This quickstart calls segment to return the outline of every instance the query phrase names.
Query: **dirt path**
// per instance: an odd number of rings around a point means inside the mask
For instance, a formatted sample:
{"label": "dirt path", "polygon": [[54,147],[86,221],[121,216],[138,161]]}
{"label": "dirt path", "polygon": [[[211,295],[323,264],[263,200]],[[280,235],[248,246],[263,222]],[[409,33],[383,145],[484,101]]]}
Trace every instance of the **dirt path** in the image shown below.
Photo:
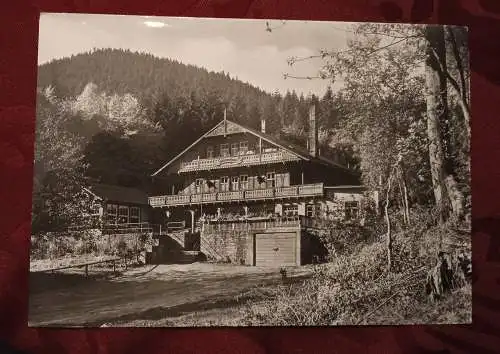
{"label": "dirt path", "polygon": [[[208,303],[213,304],[222,299],[235,296],[244,291],[259,285],[278,283],[282,280],[278,269],[199,263],[188,265],[172,265],[148,266],[128,271],[117,277],[105,279],[88,279],[72,274],[47,275],[43,274],[31,274],[30,292],[29,326],[98,326],[104,323],[122,322],[137,320],[156,320],[177,314],[206,309]],[[297,278],[307,276],[310,270],[299,268],[291,271],[290,275]]]}

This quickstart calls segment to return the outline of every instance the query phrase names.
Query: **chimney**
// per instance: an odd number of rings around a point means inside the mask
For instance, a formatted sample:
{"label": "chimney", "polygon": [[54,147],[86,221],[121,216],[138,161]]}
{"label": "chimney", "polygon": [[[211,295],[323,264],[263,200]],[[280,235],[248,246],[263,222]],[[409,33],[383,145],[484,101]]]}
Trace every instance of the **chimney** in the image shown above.
{"label": "chimney", "polygon": [[261,131],[262,133],[266,133],[266,123],[265,119],[262,119],[261,122]]}
{"label": "chimney", "polygon": [[224,113],[223,117],[225,118],[223,118],[224,124],[224,137],[226,137],[227,133],[227,116],[226,107],[224,107]]}
{"label": "chimney", "polygon": [[318,155],[318,131],[316,123],[315,112],[315,106],[313,103],[310,107],[309,112],[309,129],[308,148],[309,152],[312,156],[317,157]]}

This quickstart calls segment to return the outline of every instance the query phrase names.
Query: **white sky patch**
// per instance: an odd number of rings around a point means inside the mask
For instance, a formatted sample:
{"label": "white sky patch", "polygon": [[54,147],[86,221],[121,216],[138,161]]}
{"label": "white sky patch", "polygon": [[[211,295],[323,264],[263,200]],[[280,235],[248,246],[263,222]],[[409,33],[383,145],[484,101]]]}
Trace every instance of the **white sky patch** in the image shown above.
{"label": "white sky patch", "polygon": [[280,21],[272,21],[272,25],[281,25],[270,33],[265,30],[265,20],[242,20],[185,18],[146,16],[129,16],[82,14],[63,14],[43,13],[40,18],[38,63],[42,64],[51,60],[90,51],[94,48],[117,48],[150,53],[158,57],[176,60],[182,63],[195,65],[211,71],[222,71],[269,92],[277,90],[284,94],[289,89],[305,95],[309,93],[323,94],[327,86],[332,84],[331,80],[305,80],[289,78],[284,80],[283,73],[299,77],[317,75],[319,69],[326,63],[322,59],[300,61],[291,67],[286,63],[290,56],[305,57],[317,54],[319,49],[338,50],[345,49],[349,33],[332,27],[342,27],[346,25],[341,23],[289,21],[283,26]]}
{"label": "white sky patch", "polygon": [[169,25],[163,22],[159,21],[144,21],[143,23],[148,27],[155,28],[159,28],[170,27]]}

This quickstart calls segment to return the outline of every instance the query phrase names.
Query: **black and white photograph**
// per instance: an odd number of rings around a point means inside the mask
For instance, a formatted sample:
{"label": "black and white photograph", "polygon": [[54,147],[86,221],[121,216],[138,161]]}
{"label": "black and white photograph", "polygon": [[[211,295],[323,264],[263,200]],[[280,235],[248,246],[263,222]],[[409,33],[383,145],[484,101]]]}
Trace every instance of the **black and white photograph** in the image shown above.
{"label": "black and white photograph", "polygon": [[219,327],[467,324],[472,322],[470,143],[471,136],[468,28],[452,25],[200,18],[56,13],[41,13],[39,24],[36,127],[29,278],[29,327]]}

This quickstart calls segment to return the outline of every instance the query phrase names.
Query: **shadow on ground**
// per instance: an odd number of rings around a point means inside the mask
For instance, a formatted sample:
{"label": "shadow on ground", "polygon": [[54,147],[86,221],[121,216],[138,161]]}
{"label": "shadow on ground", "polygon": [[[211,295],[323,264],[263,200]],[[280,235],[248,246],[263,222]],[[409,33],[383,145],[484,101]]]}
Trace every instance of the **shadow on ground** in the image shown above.
{"label": "shadow on ground", "polygon": [[[88,278],[79,274],[56,274],[36,273],[30,274],[30,291],[29,322],[30,326],[79,326],[96,327],[109,322],[113,323],[140,320],[156,320],[168,317],[174,317],[193,312],[239,305],[257,295],[250,290],[258,287],[284,283],[278,269],[257,269],[252,267],[205,264],[176,266],[149,266],[130,270],[122,274],[109,272],[102,274],[89,274]],[[289,284],[301,281],[308,277],[308,271],[296,271],[286,280]]]}

